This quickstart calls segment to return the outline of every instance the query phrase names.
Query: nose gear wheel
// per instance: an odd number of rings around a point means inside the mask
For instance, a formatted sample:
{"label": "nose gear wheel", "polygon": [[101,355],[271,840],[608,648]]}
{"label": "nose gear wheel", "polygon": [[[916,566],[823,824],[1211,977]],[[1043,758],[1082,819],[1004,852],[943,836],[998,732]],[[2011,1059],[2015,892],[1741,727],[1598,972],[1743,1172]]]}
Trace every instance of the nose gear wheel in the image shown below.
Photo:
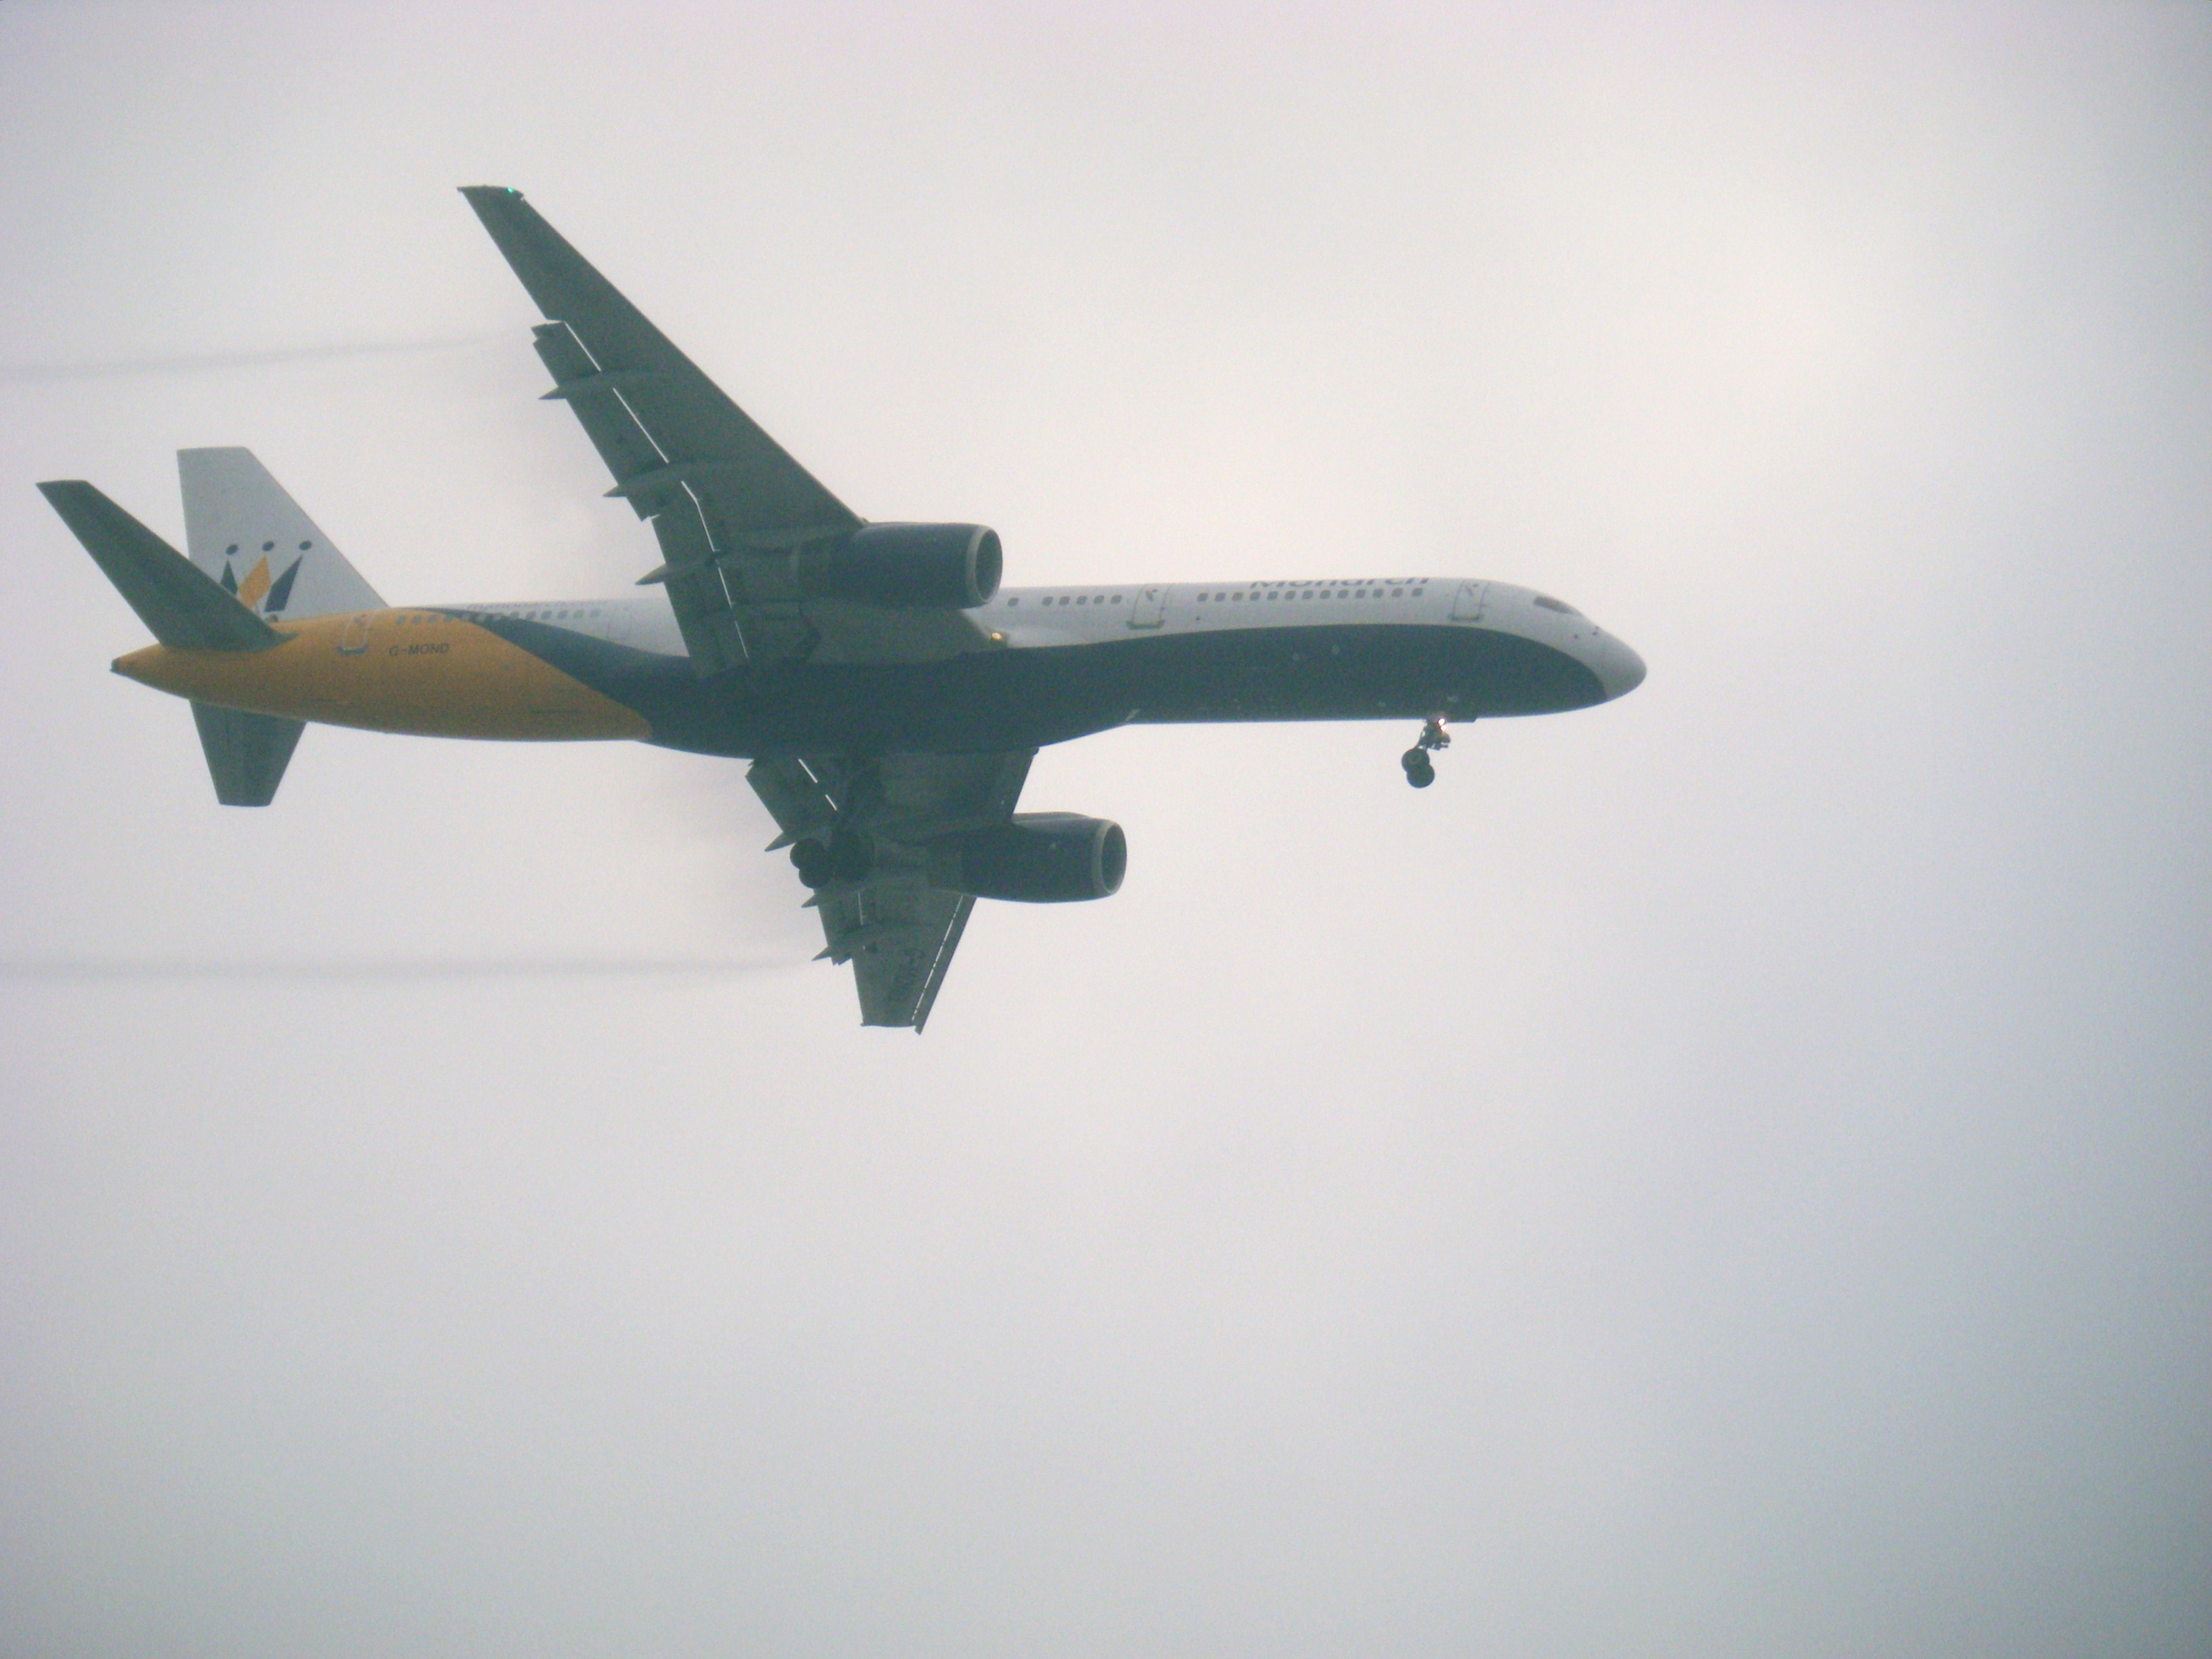
{"label": "nose gear wheel", "polygon": [[1431,754],[1449,747],[1452,738],[1445,730],[1443,715],[1432,715],[1426,720],[1414,746],[1402,755],[1401,763],[1409,785],[1416,788],[1426,788],[1434,782],[1436,775]]}

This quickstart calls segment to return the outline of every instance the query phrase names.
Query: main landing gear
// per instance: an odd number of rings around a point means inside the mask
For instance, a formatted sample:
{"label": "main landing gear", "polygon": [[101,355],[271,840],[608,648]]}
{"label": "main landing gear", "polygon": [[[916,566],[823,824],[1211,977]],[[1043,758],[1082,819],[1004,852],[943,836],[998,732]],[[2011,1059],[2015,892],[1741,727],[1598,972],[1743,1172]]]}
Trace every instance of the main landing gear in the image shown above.
{"label": "main landing gear", "polygon": [[1430,754],[1450,746],[1451,738],[1445,731],[1443,716],[1430,716],[1414,745],[1401,756],[1401,764],[1410,787],[1425,789],[1434,782],[1436,775]]}
{"label": "main landing gear", "polygon": [[857,831],[842,828],[831,831],[826,841],[811,838],[795,842],[791,848],[791,860],[803,883],[811,889],[818,890],[835,881],[858,883],[865,879],[873,865],[873,850],[866,836]]}

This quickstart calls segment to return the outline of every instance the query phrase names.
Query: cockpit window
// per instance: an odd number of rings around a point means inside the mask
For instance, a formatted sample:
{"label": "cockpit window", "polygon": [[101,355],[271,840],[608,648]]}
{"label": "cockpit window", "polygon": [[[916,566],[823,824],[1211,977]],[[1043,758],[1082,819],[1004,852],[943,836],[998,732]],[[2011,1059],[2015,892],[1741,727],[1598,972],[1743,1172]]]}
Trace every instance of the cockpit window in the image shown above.
{"label": "cockpit window", "polygon": [[1571,617],[1581,617],[1581,613],[1573,607],[1558,599],[1540,594],[1534,597],[1534,602],[1537,606]]}

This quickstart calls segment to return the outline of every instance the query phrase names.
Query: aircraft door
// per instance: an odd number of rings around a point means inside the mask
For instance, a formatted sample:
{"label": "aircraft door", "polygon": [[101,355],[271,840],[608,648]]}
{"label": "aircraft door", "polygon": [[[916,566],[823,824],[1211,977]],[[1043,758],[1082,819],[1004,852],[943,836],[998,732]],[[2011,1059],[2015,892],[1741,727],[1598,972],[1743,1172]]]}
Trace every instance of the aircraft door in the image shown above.
{"label": "aircraft door", "polygon": [[1460,584],[1450,614],[1450,619],[1459,622],[1476,622],[1481,618],[1488,583],[1471,581]]}
{"label": "aircraft door", "polygon": [[1135,605],[1130,615],[1127,625],[1133,629],[1158,628],[1163,625],[1169,590],[1164,585],[1145,586],[1139,591]]}
{"label": "aircraft door", "polygon": [[363,612],[354,615],[345,625],[337,648],[339,654],[359,655],[367,651],[373,613]]}

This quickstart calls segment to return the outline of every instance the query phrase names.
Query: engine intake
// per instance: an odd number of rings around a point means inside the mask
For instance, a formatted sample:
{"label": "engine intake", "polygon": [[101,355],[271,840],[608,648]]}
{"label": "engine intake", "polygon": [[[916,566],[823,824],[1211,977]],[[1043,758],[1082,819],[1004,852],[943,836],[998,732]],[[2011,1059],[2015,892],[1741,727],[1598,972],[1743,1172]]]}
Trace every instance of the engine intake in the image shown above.
{"label": "engine intake", "polygon": [[899,608],[966,609],[988,603],[1000,586],[1003,559],[1000,538],[988,526],[956,524],[887,523],[868,525],[828,545],[805,549],[792,555],[792,574],[805,596]]}
{"label": "engine intake", "polygon": [[1010,823],[940,838],[930,848],[930,878],[935,885],[978,896],[1028,902],[1077,902],[1111,896],[1121,886],[1127,866],[1126,836],[1118,823],[1070,813],[1016,814]]}

